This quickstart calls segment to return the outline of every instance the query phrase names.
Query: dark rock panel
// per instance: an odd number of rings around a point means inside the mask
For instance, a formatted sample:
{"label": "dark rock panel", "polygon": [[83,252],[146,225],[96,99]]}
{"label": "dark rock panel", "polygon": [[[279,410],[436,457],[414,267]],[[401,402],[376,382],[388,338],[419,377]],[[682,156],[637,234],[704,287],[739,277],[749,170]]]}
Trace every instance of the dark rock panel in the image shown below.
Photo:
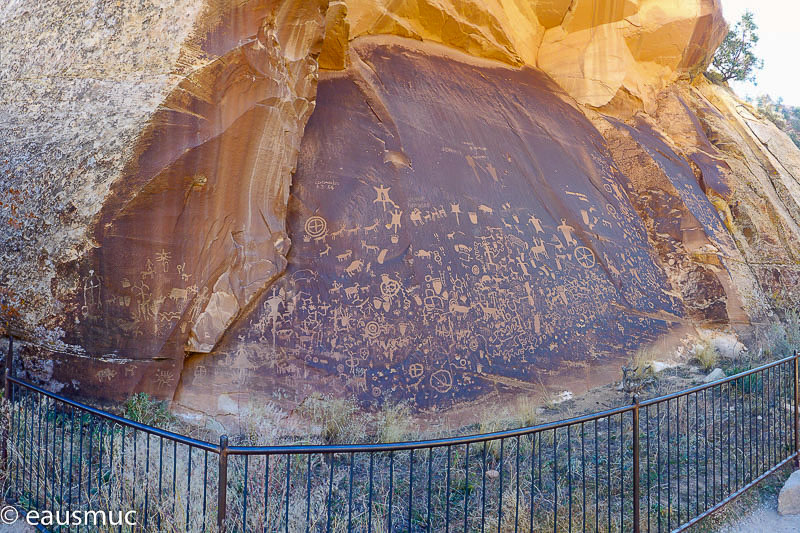
{"label": "dark rock panel", "polygon": [[314,108],[317,74],[316,58],[322,46],[327,0],[273,0],[238,2],[210,15],[208,27],[197,39],[197,53],[213,59],[180,82],[162,104],[142,134],[123,178],[116,181],[98,214],[93,237],[97,248],[72,267],[81,279],[66,314],[67,341],[85,348],[88,358],[56,357],[52,379],[95,399],[120,400],[139,389],[163,398],[173,398],[187,352],[209,352],[247,306],[283,272],[290,243],[285,227],[289,189],[303,129]]}
{"label": "dark rock panel", "polygon": [[682,311],[651,248],[644,225],[630,205],[628,180],[616,168],[601,136],[546,75],[531,69],[516,70],[484,64],[479,65],[398,45],[359,41],[348,72],[321,78],[315,112],[307,126],[289,205],[288,228],[293,245],[286,274],[265,293],[248,318],[235,326],[214,354],[195,357],[188,363],[178,401],[196,409],[204,396],[241,392],[240,401],[258,395],[292,403],[318,389],[356,394],[363,402],[409,400],[418,408],[444,407],[492,393],[531,389],[569,373],[572,380],[590,380],[591,367],[617,363],[619,356],[660,335]]}

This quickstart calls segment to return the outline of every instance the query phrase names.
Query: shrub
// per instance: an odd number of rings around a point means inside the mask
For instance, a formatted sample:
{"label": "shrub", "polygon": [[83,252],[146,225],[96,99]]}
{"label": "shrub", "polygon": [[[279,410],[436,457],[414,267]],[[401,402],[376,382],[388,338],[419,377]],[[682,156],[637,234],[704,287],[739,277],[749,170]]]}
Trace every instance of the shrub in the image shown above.
{"label": "shrub", "polygon": [[304,401],[298,408],[298,414],[307,419],[319,428],[322,439],[328,444],[352,444],[364,442],[367,434],[367,428],[359,408],[354,399],[342,399],[316,393]]}
{"label": "shrub", "polygon": [[695,346],[694,353],[694,359],[697,363],[704,371],[708,371],[716,367],[719,358],[719,354],[717,350],[709,340],[703,339],[699,344]]}
{"label": "shrub", "polygon": [[173,415],[168,410],[166,402],[153,399],[147,394],[142,392],[133,395],[124,403],[124,411],[125,417],[137,422],[148,425],[164,428],[174,423],[175,419]]}
{"label": "shrub", "polygon": [[261,405],[252,404],[243,409],[238,419],[238,425],[239,437],[236,444],[259,446],[282,443],[287,436],[300,434],[299,428],[289,419],[288,415],[273,403],[268,403]]}
{"label": "shrub", "polygon": [[411,411],[407,404],[401,403],[399,404],[385,406],[378,415],[376,436],[378,441],[383,443],[400,442],[409,435],[411,426]]}

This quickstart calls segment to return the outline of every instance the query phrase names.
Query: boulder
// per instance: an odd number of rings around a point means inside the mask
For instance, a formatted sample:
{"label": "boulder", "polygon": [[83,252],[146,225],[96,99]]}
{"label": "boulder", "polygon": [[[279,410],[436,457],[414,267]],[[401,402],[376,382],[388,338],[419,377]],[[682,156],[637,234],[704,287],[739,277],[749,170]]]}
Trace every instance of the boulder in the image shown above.
{"label": "boulder", "polygon": [[800,470],[792,473],[785,483],[780,492],[778,498],[778,512],[782,515],[796,515],[800,514]]}
{"label": "boulder", "polygon": [[725,378],[726,376],[725,372],[721,368],[716,368],[710,372],[703,380],[704,383],[711,383]]}

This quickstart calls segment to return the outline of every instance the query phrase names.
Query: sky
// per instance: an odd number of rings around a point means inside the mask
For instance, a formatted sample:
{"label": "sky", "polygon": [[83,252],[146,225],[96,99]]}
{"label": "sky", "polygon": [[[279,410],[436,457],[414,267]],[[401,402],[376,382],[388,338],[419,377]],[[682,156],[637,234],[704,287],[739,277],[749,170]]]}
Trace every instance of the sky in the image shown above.
{"label": "sky", "polygon": [[750,83],[734,82],[730,84],[741,97],[769,94],[775,99],[781,96],[786,104],[800,107],[800,3],[796,0],[722,0],[724,16],[732,28],[746,10],[753,10],[755,22],[758,26],[760,39],[756,49],[756,55],[764,60],[764,69],[757,72],[757,87]]}

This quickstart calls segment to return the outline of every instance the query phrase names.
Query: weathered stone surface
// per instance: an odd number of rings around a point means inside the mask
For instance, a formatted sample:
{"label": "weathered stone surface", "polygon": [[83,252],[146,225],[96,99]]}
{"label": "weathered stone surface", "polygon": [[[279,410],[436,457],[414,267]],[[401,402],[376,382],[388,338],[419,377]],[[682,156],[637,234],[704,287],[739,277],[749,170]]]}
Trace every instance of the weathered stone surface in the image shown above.
{"label": "weathered stone surface", "polygon": [[25,303],[19,307],[26,323],[53,327],[53,318],[64,310],[58,296],[76,288],[78,277],[66,278],[57,266],[81,257],[94,246],[86,234],[111,185],[118,179],[144,127],[167,93],[194,68],[198,58],[183,46],[199,19],[204,3],[200,0],[178,0],[166,2],[95,2],[73,1],[5,2],[0,9],[0,22],[5,29],[0,35],[0,209],[0,256],[3,265],[0,283],[13,289]]}
{"label": "weathered stone surface", "polygon": [[[194,34],[183,49],[198,59],[192,69],[164,99],[131,147],[129,160],[109,189],[92,197],[101,203],[90,242],[96,249],[63,270],[78,278],[72,297],[63,310],[67,342],[82,346],[94,357],[82,366],[96,380],[87,380],[81,391],[98,396],[117,396],[117,391],[102,388],[107,377],[158,390],[168,398],[179,380],[184,351],[210,351],[237,316],[285,267],[290,242],[284,226],[291,177],[305,124],[313,109],[317,72],[316,58],[322,46],[327,1],[277,1],[218,4],[194,25]],[[68,358],[63,362],[68,369],[76,362]]]}
{"label": "weathered stone surface", "polygon": [[[476,68],[466,56],[397,43],[361,39],[352,47],[351,68],[345,75],[322,75],[315,114],[308,125],[293,186],[288,221],[292,243],[287,274],[264,295],[247,320],[234,327],[215,355],[199,358],[176,398],[180,403],[236,381],[238,392],[287,390],[301,398],[322,386],[358,396],[364,402],[410,400],[420,408],[441,407],[491,394],[534,389],[538,379],[579,379],[589,372],[588,349],[593,359],[607,361],[662,332],[683,310],[669,291],[663,271],[650,254],[645,229],[629,202],[627,180],[616,170],[597,130],[565,101],[558,87],[539,71],[498,66]],[[505,80],[502,89],[490,80]]]}
{"label": "weathered stone surface", "polygon": [[653,100],[655,93],[679,77],[694,69],[703,68],[710,60],[712,52],[724,36],[726,29],[717,0],[701,0],[694,2],[664,2],[624,0],[605,2],[598,8],[597,3],[590,0],[575,1],[560,26],[549,29],[544,36],[539,53],[537,65],[549,74],[579,102],[597,107],[607,105],[622,89],[648,104]]}
{"label": "weathered stone surface", "polygon": [[0,216],[12,222],[0,232],[1,282],[18,293],[30,339],[72,344],[64,355],[25,349],[25,373],[62,392],[116,400],[143,390],[194,412],[234,414],[244,402],[274,400],[288,409],[316,389],[358,396],[365,404],[406,399],[428,411],[554,384],[575,391],[617,378],[620,361],[640,345],[694,324],[739,329],[770,315],[776,302],[798,302],[800,231],[799,153],[780,134],[724,89],[702,81],[675,81],[702,69],[725,31],[718,1],[398,0],[143,2],[134,7],[101,2],[88,12],[83,1],[50,0],[25,7],[17,1],[0,10],[5,27],[0,65],[4,150],[0,157]]}
{"label": "weathered stone surface", "polygon": [[726,26],[722,17],[719,0],[695,0],[688,2],[656,0],[539,0],[532,2],[521,0],[429,0],[373,1],[348,0],[351,39],[366,35],[388,34],[441,43],[464,51],[474,56],[499,60],[510,64],[537,67],[548,73],[579,102],[599,107],[608,104],[622,88],[643,101],[650,101],[658,90],[686,73],[702,71],[726,33]]}
{"label": "weathered stone surface", "polygon": [[800,514],[800,471],[795,471],[787,480],[779,493],[778,502],[778,512],[782,515],[796,515]]}

